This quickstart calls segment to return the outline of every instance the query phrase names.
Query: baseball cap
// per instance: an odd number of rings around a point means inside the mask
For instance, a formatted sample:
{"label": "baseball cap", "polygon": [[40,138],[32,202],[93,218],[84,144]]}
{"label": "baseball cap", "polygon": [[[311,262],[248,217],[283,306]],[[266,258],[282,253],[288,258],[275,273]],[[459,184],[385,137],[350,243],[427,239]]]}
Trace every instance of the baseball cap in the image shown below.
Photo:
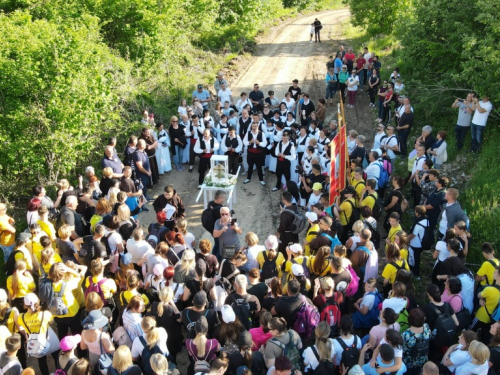
{"label": "baseball cap", "polygon": [[303,265],[297,264],[293,264],[291,269],[294,276],[303,276],[304,274],[304,270],[302,266]]}
{"label": "baseball cap", "polygon": [[36,294],[32,293],[28,293],[24,298],[24,305],[30,307],[33,311],[34,309],[34,305],[39,302],[39,299]]}
{"label": "baseball cap", "polygon": [[303,251],[302,246],[300,244],[296,243],[297,244],[293,244],[288,248],[294,253],[298,253]]}
{"label": "baseball cap", "polygon": [[313,188],[311,188],[315,191],[321,191],[323,187],[321,183],[317,182],[313,184]]}
{"label": "baseball cap", "polygon": [[279,245],[277,237],[275,235],[271,235],[266,239],[265,244],[266,249],[277,249]]}
{"label": "baseball cap", "polygon": [[207,295],[205,291],[201,290],[202,291],[197,292],[194,297],[193,300],[193,305],[196,307],[202,307],[206,304],[207,300]]}
{"label": "baseball cap", "polygon": [[309,220],[313,222],[317,221],[318,219],[318,217],[316,213],[314,212],[306,212],[305,215],[307,218]]}
{"label": "baseball cap", "polygon": [[77,347],[77,346],[81,341],[81,335],[77,334],[78,335],[64,337],[60,342],[60,347],[63,352],[66,352],[71,350]]}
{"label": "baseball cap", "polygon": [[203,88],[203,85],[202,84],[198,84],[197,88],[199,89]]}
{"label": "baseball cap", "polygon": [[233,309],[230,305],[223,305],[221,310],[222,318],[225,323],[230,323],[234,322],[236,317],[235,313]]}

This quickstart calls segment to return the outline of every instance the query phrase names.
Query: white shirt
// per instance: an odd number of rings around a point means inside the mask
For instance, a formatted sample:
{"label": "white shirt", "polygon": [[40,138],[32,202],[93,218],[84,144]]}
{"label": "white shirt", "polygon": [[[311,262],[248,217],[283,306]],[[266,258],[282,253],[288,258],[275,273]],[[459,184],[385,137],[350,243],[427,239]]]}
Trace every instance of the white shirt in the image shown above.
{"label": "white shirt", "polygon": [[477,108],[476,108],[472,119],[472,123],[475,125],[482,126],[486,126],[486,123],[489,115],[493,107],[490,101],[486,102],[480,101],[479,100],[478,105],[484,109],[486,109],[486,112],[482,113],[479,112]]}
{"label": "white shirt", "polygon": [[378,258],[378,253],[376,250],[372,250],[371,253],[368,258],[367,262],[365,266],[365,276],[363,282],[365,282],[366,283],[369,278],[377,278],[378,274],[379,263]]}
{"label": "white shirt", "polygon": [[115,231],[111,232],[111,234],[106,230],[105,236],[107,236],[108,240],[108,242],[111,252],[112,255],[114,255],[118,244],[121,244],[123,240],[121,235],[117,232]]}
{"label": "white shirt", "polygon": [[[198,154],[200,154],[204,153],[205,149],[201,149],[201,146],[202,144],[200,139],[198,139],[194,147],[194,152]],[[212,137],[208,140],[207,140],[204,138],[203,138],[205,146],[207,147],[207,151],[209,152],[212,150],[208,150],[211,146],[211,141]],[[214,138],[213,152],[215,153],[219,148],[219,142]]]}
{"label": "white shirt", "polygon": [[246,100],[239,99],[236,103],[236,108],[237,108],[240,115],[244,107],[248,104],[250,105],[250,108],[253,108],[253,106],[249,98],[244,99]]}
{"label": "white shirt", "polygon": [[438,260],[439,261],[443,262],[448,258],[450,253],[448,249],[447,250],[447,245],[445,241],[438,241],[435,246],[435,250],[438,251],[438,257],[436,261],[436,264]]}
{"label": "white shirt", "polygon": [[360,304],[360,308],[363,308],[364,306],[368,306],[368,309],[371,310],[373,306],[375,299],[375,295],[366,293],[363,297],[361,302]]}
{"label": "white shirt", "polygon": [[367,175],[367,180],[372,179],[376,181],[376,185],[375,190],[378,190],[378,181],[380,174],[381,170],[380,168],[380,164],[378,161],[374,161],[369,164],[367,168],[366,166],[365,172]]}
{"label": "white shirt", "polygon": [[285,99],[284,99],[279,103],[284,102],[286,105],[286,107],[288,111],[291,111],[295,104],[295,100],[292,98],[291,97],[289,102],[288,102],[285,97]]}
{"label": "white shirt", "polygon": [[[418,248],[422,247],[421,242],[424,236],[425,231],[425,227],[429,224],[427,219],[421,219],[415,226],[412,233],[416,236],[410,241],[410,246],[414,248]],[[422,225],[417,225],[420,224]]]}
{"label": "white shirt", "polygon": [[382,306],[382,310],[386,309],[387,308],[391,308],[396,312],[394,313],[398,314],[406,307],[407,303],[406,298],[401,298],[393,297],[384,300]]}
{"label": "white shirt", "polygon": [[[281,153],[285,153],[284,152],[290,143],[291,144],[290,153],[290,155],[285,155],[285,159],[292,161],[293,160],[296,158],[296,151],[294,145],[289,142],[286,143],[286,144],[283,142],[281,142],[276,146],[275,153],[277,155]],[[282,132],[280,132],[281,138],[282,136]],[[276,140],[276,134],[275,136],[275,142]]]}
{"label": "white shirt", "polygon": [[357,75],[353,76],[351,75],[347,80],[348,84],[349,82],[348,91],[357,91],[359,83],[359,78]]}
{"label": "white shirt", "polygon": [[246,254],[247,256],[247,261],[245,265],[245,269],[260,268],[259,264],[257,260],[257,257],[259,253],[265,250],[265,246],[260,245],[249,246]]}
{"label": "white shirt", "polygon": [[464,364],[465,364],[471,360],[470,353],[469,355],[468,350],[461,350],[463,345],[459,344],[456,348],[455,350],[450,353],[449,358],[453,365],[447,366],[449,370],[453,373],[456,369],[458,367]]}
{"label": "white shirt", "polygon": [[[159,338],[158,345],[162,353],[166,356],[169,354],[166,344],[167,338],[167,334],[166,330],[162,327],[158,327],[159,333]],[[135,358],[140,357],[144,348],[144,346],[141,341],[140,337],[136,337],[133,342],[132,349],[131,348],[132,357]],[[145,334],[141,336],[146,340],[145,335]]]}
{"label": "white shirt", "polygon": [[301,153],[305,152],[306,149],[309,144],[309,138],[307,134],[304,136],[299,136],[296,141],[297,147],[297,152],[301,152]]}
{"label": "white shirt", "polygon": [[374,138],[373,150],[374,149],[379,149],[381,144],[381,139],[387,135],[383,132],[379,133],[377,133]]}
{"label": "white shirt", "polygon": [[[308,364],[305,367],[305,371],[312,370],[310,369],[315,370],[319,363],[318,359],[314,353],[312,347],[307,347],[304,351],[302,356],[304,360],[304,364]],[[330,355],[330,359],[331,357],[332,359],[335,354],[334,340],[330,338],[331,339],[327,339],[332,343],[332,349]],[[314,346],[319,356],[319,352],[318,349],[315,344]]]}
{"label": "white shirt", "polygon": [[225,90],[220,89],[218,92],[218,96],[220,99],[220,103],[221,101],[222,105],[227,101],[230,103],[231,103],[231,97],[232,93],[230,89],[229,88],[225,88]]}
{"label": "white shirt", "polygon": [[[340,363],[342,359],[342,354],[344,350],[338,341],[338,338],[337,338],[332,341],[334,341],[335,357],[335,363],[337,366],[341,364]],[[341,338],[344,342],[346,346],[350,346],[353,345],[355,337],[356,337],[357,341],[357,349],[361,351],[362,345],[361,340],[358,336],[352,335],[351,339],[347,339]]]}
{"label": "white shirt", "polygon": [[366,63],[364,67],[364,69],[368,69],[369,61],[369,60],[372,56],[373,55],[369,52],[368,52],[364,54],[363,57],[365,59]]}
{"label": "white shirt", "polygon": [[[254,148],[260,147],[265,148],[267,145],[267,139],[264,133],[262,132],[261,138],[260,145],[258,145],[254,142],[255,143],[250,144],[250,132],[252,135],[252,139],[256,141],[259,133],[259,130],[255,131],[257,132],[251,131],[247,132],[243,140],[243,144],[245,147]],[[285,147],[283,147],[284,151]]]}
{"label": "white shirt", "polygon": [[[448,221],[446,211],[447,210],[443,209],[440,222],[439,223],[439,229],[438,227],[439,232],[445,234],[448,228]],[[446,207],[450,205],[447,202]]]}
{"label": "white shirt", "polygon": [[412,173],[413,175],[416,171],[420,171],[423,170],[423,165],[426,159],[425,155],[418,157],[415,160],[414,165],[413,163]]}
{"label": "white shirt", "polygon": [[356,139],[352,140],[353,139],[348,138],[347,142],[348,148],[348,153],[349,155],[352,154],[352,153],[356,147],[357,146]]}
{"label": "white shirt", "polygon": [[178,113],[181,115],[187,115],[187,107],[179,106],[178,109]]}
{"label": "white shirt", "polygon": [[316,196],[313,192],[310,196],[307,207],[309,212],[311,206],[317,204],[315,203],[319,203],[321,196],[321,194],[320,194]]}
{"label": "white shirt", "polygon": [[468,309],[471,314],[474,306],[473,302],[474,292],[474,279],[467,274],[462,274],[457,276],[462,284],[462,289],[460,293],[464,306],[464,307]]}
{"label": "white shirt", "polygon": [[[390,135],[392,136],[388,136],[381,141],[381,145],[387,145],[391,147],[399,146],[398,145],[398,143],[396,135]],[[395,159],[396,157],[396,155],[394,151],[388,148],[386,148],[387,155],[388,155],[390,159]]]}
{"label": "white shirt", "polygon": [[487,375],[488,373],[489,368],[488,361],[485,361],[485,363],[478,365],[473,364],[470,362],[458,367],[455,372],[455,375]]}
{"label": "white shirt", "polygon": [[145,254],[150,253],[154,254],[154,250],[148,242],[144,240],[137,241],[132,238],[127,240],[127,250],[131,255],[132,263],[137,264],[142,258]]}

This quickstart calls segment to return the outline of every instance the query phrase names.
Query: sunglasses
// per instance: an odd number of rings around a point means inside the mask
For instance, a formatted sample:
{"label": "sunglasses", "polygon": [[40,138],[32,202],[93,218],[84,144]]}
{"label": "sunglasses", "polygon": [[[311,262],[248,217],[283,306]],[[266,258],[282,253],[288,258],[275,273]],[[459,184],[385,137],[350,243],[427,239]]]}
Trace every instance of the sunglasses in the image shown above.
{"label": "sunglasses", "polygon": [[228,213],[222,213],[219,215],[223,216],[227,216],[230,214]]}

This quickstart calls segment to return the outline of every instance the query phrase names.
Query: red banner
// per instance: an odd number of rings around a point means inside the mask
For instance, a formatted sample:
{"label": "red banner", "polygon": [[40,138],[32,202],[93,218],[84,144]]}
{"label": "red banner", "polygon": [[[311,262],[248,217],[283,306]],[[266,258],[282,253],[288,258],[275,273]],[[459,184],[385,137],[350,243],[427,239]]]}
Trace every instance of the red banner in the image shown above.
{"label": "red banner", "polygon": [[340,127],[340,131],[339,148],[340,148],[339,152],[340,154],[338,170],[339,170],[338,177],[338,188],[339,192],[345,189],[346,185],[346,169],[348,160],[347,153],[346,130],[346,125]]}
{"label": "red banner", "polygon": [[338,133],[334,138],[330,145],[331,149],[330,177],[330,205],[334,204],[339,191],[338,187],[339,185],[339,159],[340,157],[339,152],[339,148],[340,138]]}

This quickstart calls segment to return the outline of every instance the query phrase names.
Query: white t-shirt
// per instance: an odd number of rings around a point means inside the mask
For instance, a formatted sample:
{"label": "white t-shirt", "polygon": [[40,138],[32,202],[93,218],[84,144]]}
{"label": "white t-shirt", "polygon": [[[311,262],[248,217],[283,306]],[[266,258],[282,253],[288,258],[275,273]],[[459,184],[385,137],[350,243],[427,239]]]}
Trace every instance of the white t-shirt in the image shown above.
{"label": "white t-shirt", "polygon": [[[438,229],[440,233],[446,233],[446,232],[448,228],[448,221],[446,211],[444,208],[441,216],[441,220],[440,220]],[[446,204],[446,206],[449,206],[449,204]]]}
{"label": "white t-shirt", "polygon": [[374,138],[373,150],[374,149],[379,149],[380,147],[382,138],[387,135],[383,132],[381,133],[377,133]]}
{"label": "white t-shirt", "polygon": [[393,297],[391,298],[385,299],[382,305],[382,310],[385,310],[386,308],[390,308],[394,310],[396,314],[398,314],[406,307],[407,303],[406,298],[401,298]]}
{"label": "white t-shirt", "polygon": [[146,253],[154,253],[154,250],[149,243],[144,240],[136,241],[132,238],[127,240],[127,250],[131,255],[132,263],[137,264],[142,258]]}
{"label": "white t-shirt", "polygon": [[445,241],[438,241],[435,246],[435,250],[439,251],[437,260],[443,262],[448,258],[450,253],[449,252],[447,248],[447,245]]}
{"label": "white t-shirt", "polygon": [[[162,327],[158,327],[159,333],[159,340],[158,345],[163,354],[166,356],[169,354],[166,343],[167,339],[167,334],[166,330]],[[135,358],[140,357],[144,348],[144,346],[141,341],[139,337],[136,337],[133,342],[132,349],[131,348],[132,357]],[[145,334],[141,337],[144,337],[144,340],[146,335]]]}
{"label": "white t-shirt", "polygon": [[359,235],[353,235],[353,236],[349,238],[352,239],[352,244],[350,248],[351,251],[354,251],[356,249],[357,245],[357,243],[361,242],[361,239]]}
{"label": "white t-shirt", "polygon": [[349,91],[357,91],[359,83],[359,78],[357,75],[353,76],[352,75],[348,78],[347,82],[349,83],[348,90]]}
{"label": "white t-shirt", "polygon": [[248,270],[252,269],[253,268],[260,268],[259,264],[257,260],[257,255],[261,252],[265,250],[265,247],[261,245],[255,245],[250,247],[249,247],[246,256],[247,254],[247,261],[244,268]]}
{"label": "white t-shirt", "polygon": [[482,101],[478,101],[478,105],[484,109],[486,109],[486,112],[482,113],[479,112],[477,108],[475,111],[472,119],[472,123],[479,126],[486,126],[486,123],[489,115],[493,107],[491,103],[489,101],[485,103]]}
{"label": "white t-shirt", "polygon": [[366,283],[369,278],[377,278],[378,274],[379,263],[378,258],[378,252],[374,249],[369,256],[367,262],[365,266],[365,276],[363,282],[365,282]]}
{"label": "white t-shirt", "polygon": [[[311,347],[307,347],[304,351],[303,354],[304,364],[308,365],[304,367],[306,372],[311,369],[315,370],[319,363],[318,359],[314,353]],[[332,344],[332,350],[330,356],[332,359],[335,354],[335,347],[334,340],[332,339],[328,339]],[[316,351],[319,351],[318,350],[315,344]]]}
{"label": "white t-shirt", "polygon": [[122,243],[122,237],[118,232],[114,231],[112,233],[108,235],[109,232],[106,233],[105,236],[108,236],[108,243],[111,250],[111,254],[114,255],[118,244]]}
{"label": "white t-shirt", "polygon": [[284,99],[279,103],[284,102],[288,111],[291,111],[293,107],[295,104],[295,100],[292,98],[291,97],[289,102],[285,99]]}
{"label": "white t-shirt", "polygon": [[187,115],[187,107],[179,106],[178,109],[178,113],[180,113],[182,115]]}
{"label": "white t-shirt", "polygon": [[464,307],[468,309],[471,314],[474,306],[473,302],[474,292],[474,279],[467,274],[462,274],[457,276],[462,284],[462,289],[460,293],[464,306]]}
{"label": "white t-shirt", "polygon": [[228,88],[227,88],[224,90],[220,89],[218,92],[218,96],[220,99],[220,101],[223,105],[227,100],[230,104],[231,102],[231,97],[232,93],[230,89]]}
{"label": "white t-shirt", "polygon": [[[394,357],[397,358],[402,358],[403,356],[403,351],[402,347],[393,347],[394,351]],[[379,346],[380,345],[385,344],[389,344],[388,343],[384,337],[380,342]],[[377,358],[378,361],[381,361],[382,357],[381,359],[380,353]]]}
{"label": "white t-shirt", "polygon": [[[423,219],[416,224],[413,230],[412,234],[416,235],[415,236],[410,242],[410,246],[414,248],[419,248],[423,245],[421,245],[421,240],[423,239],[425,231],[425,226],[427,226],[428,219]],[[422,224],[420,225],[417,224]]]}
{"label": "white t-shirt", "polygon": [[464,364],[465,364],[471,360],[470,353],[469,355],[468,350],[461,350],[462,346],[463,345],[459,344],[454,351],[451,352],[449,357],[451,362],[454,364],[446,367],[453,373],[456,369],[458,367]]}
{"label": "white t-shirt", "polygon": [[368,306],[368,310],[371,310],[373,306],[375,299],[375,295],[366,293],[363,297],[362,300],[360,304],[360,308],[363,308],[364,306]]}
{"label": "white t-shirt", "polygon": [[486,362],[478,366],[469,362],[463,365],[458,367],[455,372],[455,375],[487,375],[489,368],[488,361],[484,361]]}
{"label": "white t-shirt", "polygon": [[313,35],[315,34],[315,28],[316,27],[312,26],[310,28],[310,34]]}
{"label": "white t-shirt", "polygon": [[319,203],[321,196],[321,194],[320,194],[316,196],[313,192],[310,196],[308,203],[308,207],[307,205],[308,210],[309,210],[311,206],[317,204],[315,203]]}
{"label": "white t-shirt", "polygon": [[357,336],[352,334],[350,339],[348,339],[340,338],[340,337],[333,340],[334,341],[335,357],[335,365],[339,366],[342,359],[342,354],[344,350],[338,341],[338,339],[342,339],[344,342],[346,346],[352,346],[354,342],[355,337],[357,341],[357,346],[356,344],[357,349],[361,350],[362,346],[361,339]]}
{"label": "white t-shirt", "polygon": [[412,173],[413,175],[416,171],[420,171],[423,170],[423,165],[426,159],[425,155],[416,158],[414,164],[413,163]]}
{"label": "white t-shirt", "polygon": [[[381,145],[387,145],[391,147],[394,147],[398,145],[397,137],[394,135],[389,136],[385,138],[381,141]],[[386,149],[387,154],[391,160],[396,158],[396,155],[394,151],[390,149]]]}
{"label": "white t-shirt", "polygon": [[192,243],[195,241],[195,237],[192,233],[188,232],[184,237],[185,242],[188,247],[188,248],[193,249]]}
{"label": "white t-shirt", "polygon": [[377,161],[373,161],[375,162],[372,162],[366,167],[365,172],[367,175],[367,180],[372,179],[376,181],[376,185],[375,190],[378,190],[378,180],[380,175],[381,169],[379,166],[381,164]]}

